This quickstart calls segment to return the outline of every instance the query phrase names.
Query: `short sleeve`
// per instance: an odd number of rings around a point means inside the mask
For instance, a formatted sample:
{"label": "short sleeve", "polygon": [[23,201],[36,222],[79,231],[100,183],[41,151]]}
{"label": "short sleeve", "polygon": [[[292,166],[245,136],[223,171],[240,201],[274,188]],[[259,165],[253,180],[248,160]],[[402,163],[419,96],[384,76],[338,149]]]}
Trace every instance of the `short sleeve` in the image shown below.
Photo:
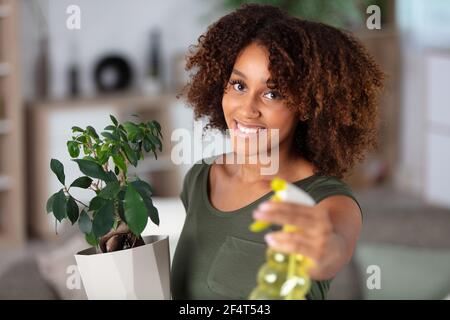
{"label": "short sleeve", "polygon": [[187,212],[188,208],[188,187],[190,184],[189,182],[190,178],[190,174],[192,170],[192,167],[186,174],[183,180],[183,184],[182,189],[179,196],[182,202],[186,212]]}
{"label": "short sleeve", "polygon": [[183,184],[182,189],[179,195],[180,198],[185,208],[187,214],[188,211],[189,203],[193,193],[192,192],[196,187],[196,185],[201,182],[197,179],[200,173],[205,166],[204,164],[200,162],[193,165],[188,171],[185,176],[183,180]]}
{"label": "short sleeve", "polygon": [[308,192],[314,199],[318,203],[324,199],[332,196],[339,195],[343,195],[349,197],[354,200],[360,209],[361,217],[363,217],[363,212],[361,207],[358,201],[354,195],[350,187],[344,182],[339,179],[332,177],[327,177],[322,179],[313,185]]}

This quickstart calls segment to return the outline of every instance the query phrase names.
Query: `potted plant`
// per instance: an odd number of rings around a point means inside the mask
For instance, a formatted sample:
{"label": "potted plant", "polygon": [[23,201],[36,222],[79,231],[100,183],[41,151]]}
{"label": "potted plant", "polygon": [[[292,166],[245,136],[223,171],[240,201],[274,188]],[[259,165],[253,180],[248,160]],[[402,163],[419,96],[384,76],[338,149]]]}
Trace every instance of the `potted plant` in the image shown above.
{"label": "potted plant", "polygon": [[[162,151],[162,137],[160,124],[155,121],[137,123],[131,122],[119,123],[115,117],[111,115],[111,123],[99,135],[91,125],[83,129],[76,126],[72,127],[72,139],[66,143],[72,161],[76,162],[83,175],[68,184],[65,178],[63,163],[53,158],[50,164],[51,169],[62,184],[62,188],[48,199],[46,211],[53,214],[57,222],[68,219],[72,225],[77,224],[91,248],[78,252],[75,256],[82,281],[89,299],[170,299],[170,265],[168,236],[140,236],[150,219],[154,224],[159,225],[158,211],[152,201],[152,186],[135,175],[131,178],[128,174],[129,165],[136,166],[144,157],[144,153],[152,152],[157,160],[157,151]],[[93,190],[92,197],[88,203],[76,199],[71,192],[73,187]]]}

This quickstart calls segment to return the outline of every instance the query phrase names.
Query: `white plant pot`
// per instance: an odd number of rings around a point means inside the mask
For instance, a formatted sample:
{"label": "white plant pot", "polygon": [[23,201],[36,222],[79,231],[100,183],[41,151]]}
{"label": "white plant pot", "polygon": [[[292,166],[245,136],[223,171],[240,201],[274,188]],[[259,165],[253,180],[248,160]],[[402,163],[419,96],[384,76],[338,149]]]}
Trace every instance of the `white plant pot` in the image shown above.
{"label": "white plant pot", "polygon": [[159,300],[166,299],[170,299],[170,265],[169,244],[168,235],[155,235],[151,236],[143,237],[145,245],[130,249],[107,253],[103,253],[97,254],[94,247],[78,252],[75,257],[81,277],[88,299],[92,300],[131,299],[155,299]]}

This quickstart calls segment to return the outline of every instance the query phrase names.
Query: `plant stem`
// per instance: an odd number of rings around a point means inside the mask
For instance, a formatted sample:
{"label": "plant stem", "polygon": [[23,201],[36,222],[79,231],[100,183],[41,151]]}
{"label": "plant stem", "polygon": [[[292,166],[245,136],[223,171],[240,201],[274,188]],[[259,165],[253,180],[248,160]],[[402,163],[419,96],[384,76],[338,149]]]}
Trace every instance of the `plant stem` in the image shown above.
{"label": "plant stem", "polygon": [[83,205],[87,208],[89,207],[89,206],[85,204],[71,195],[67,187],[65,185],[64,187],[64,191],[77,202],[78,202]]}

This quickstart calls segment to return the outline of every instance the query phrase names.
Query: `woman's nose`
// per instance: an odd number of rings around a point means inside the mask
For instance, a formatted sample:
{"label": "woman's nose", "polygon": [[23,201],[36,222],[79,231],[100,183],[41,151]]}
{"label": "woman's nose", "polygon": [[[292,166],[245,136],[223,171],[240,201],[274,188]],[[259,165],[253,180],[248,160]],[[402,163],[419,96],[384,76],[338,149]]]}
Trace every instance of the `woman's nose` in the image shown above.
{"label": "woman's nose", "polygon": [[254,98],[251,98],[246,100],[241,107],[241,115],[247,118],[254,118],[259,116],[260,115],[260,111],[259,110],[258,105]]}

